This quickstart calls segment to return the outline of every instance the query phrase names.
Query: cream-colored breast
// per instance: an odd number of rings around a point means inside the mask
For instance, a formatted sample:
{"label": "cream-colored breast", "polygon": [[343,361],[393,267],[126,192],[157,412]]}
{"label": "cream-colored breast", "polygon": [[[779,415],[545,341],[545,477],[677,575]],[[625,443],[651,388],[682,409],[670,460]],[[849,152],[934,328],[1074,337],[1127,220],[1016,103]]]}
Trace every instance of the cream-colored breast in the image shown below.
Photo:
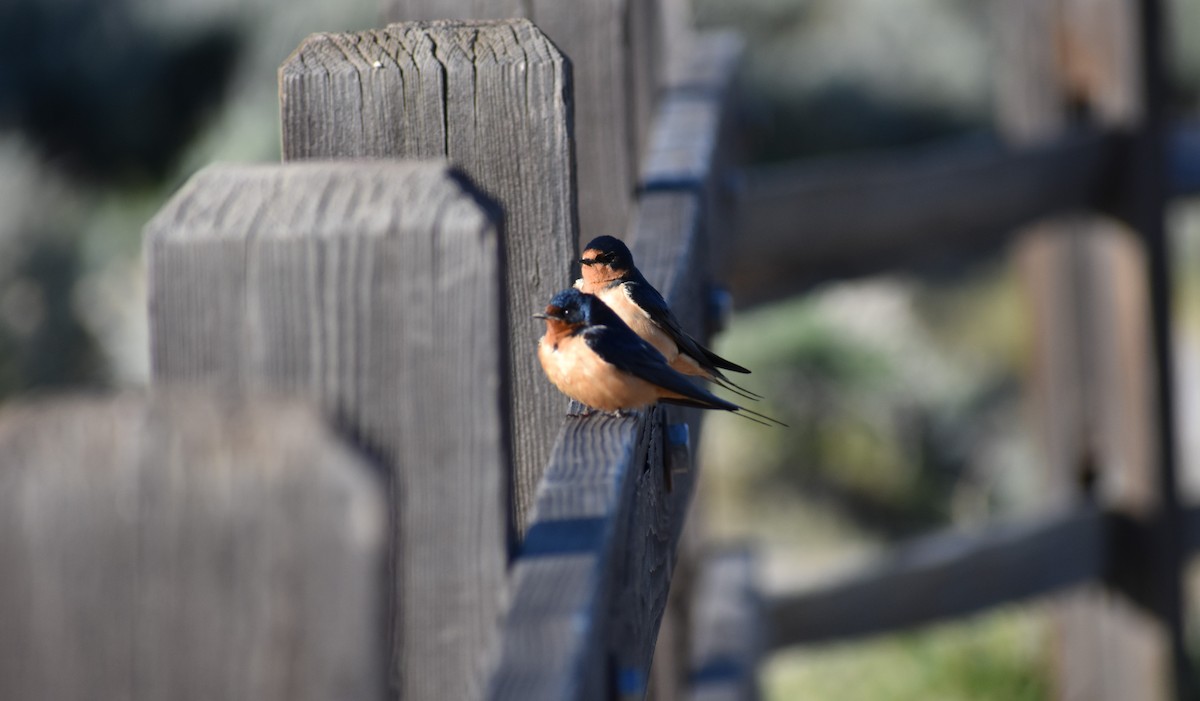
{"label": "cream-colored breast", "polygon": [[657,349],[670,364],[679,356],[679,349],[673,340],[658,326],[654,323],[649,314],[634,302],[626,285],[618,285],[600,290],[595,294],[607,305],[639,336]]}
{"label": "cream-colored breast", "polygon": [[547,376],[558,389],[568,396],[592,408],[604,411],[641,408],[657,401],[658,393],[656,386],[625,373],[603,360],[588,347],[581,336],[564,337],[556,344],[547,341],[545,337],[539,342],[538,357]]}

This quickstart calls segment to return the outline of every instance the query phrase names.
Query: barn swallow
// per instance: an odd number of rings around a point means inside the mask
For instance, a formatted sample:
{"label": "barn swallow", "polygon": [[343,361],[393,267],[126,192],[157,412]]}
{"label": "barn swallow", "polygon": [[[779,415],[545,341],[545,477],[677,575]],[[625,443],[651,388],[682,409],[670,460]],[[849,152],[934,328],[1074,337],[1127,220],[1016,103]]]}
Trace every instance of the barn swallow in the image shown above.
{"label": "barn swallow", "polygon": [[558,293],[542,313],[533,315],[546,321],[546,332],[539,341],[538,356],[546,375],[563,393],[593,409],[609,412],[637,409],[659,402],[734,412],[756,422],[779,422],[720,398],[693,383],[683,375],[670,367],[661,353],[635,333],[600,298],[569,288]]}
{"label": "barn swallow", "polygon": [[722,370],[749,374],[750,370],[724,359],[698,342],[684,330],[662,296],[644,277],[636,267],[628,247],[615,237],[603,235],[588,243],[580,260],[582,276],[574,284],[575,289],[597,296],[615,312],[636,334],[648,342],[664,356],[672,368],[686,375],[697,376],[715,383],[748,399],[762,399],[758,395],[732,382],[723,374]]}

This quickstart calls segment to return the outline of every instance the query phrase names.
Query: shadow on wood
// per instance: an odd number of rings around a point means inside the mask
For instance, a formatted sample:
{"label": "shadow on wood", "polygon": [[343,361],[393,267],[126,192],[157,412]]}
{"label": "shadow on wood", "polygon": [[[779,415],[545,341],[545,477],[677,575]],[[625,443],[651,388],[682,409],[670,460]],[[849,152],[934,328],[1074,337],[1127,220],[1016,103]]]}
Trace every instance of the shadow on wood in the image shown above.
{"label": "shadow on wood", "polygon": [[311,399],[364,450],[376,456],[388,474],[391,515],[391,682],[405,699],[477,697],[495,653],[497,624],[505,603],[510,539],[508,395],[501,230],[495,206],[445,162],[409,163],[383,160],[209,167],[192,178],[145,228],[150,287],[152,363],[155,380],[189,381],[256,390],[290,391]]}

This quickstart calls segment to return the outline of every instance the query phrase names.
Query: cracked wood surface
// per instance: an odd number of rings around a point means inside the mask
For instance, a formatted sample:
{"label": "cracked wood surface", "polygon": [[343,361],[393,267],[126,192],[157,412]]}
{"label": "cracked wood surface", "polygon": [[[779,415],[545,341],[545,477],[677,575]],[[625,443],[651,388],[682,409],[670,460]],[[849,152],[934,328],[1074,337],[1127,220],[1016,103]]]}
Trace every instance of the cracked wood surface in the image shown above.
{"label": "cracked wood surface", "polygon": [[404,699],[477,698],[494,651],[498,620],[505,606],[509,547],[507,369],[501,349],[504,337],[501,239],[495,207],[445,162],[362,161],[210,166],[193,177],[146,228],[146,250],[150,279],[152,364],[155,379],[294,392],[310,398],[388,472],[391,516],[390,669],[393,691]]}
{"label": "cracked wood surface", "polygon": [[541,328],[529,315],[542,310],[554,293],[570,285],[570,268],[577,255],[578,219],[575,205],[570,64],[548,39],[527,20],[441,21],[394,24],[384,29],[352,33],[314,35],[305,40],[280,69],[280,92],[285,160],[358,157],[449,158],[503,206],[510,338],[500,347],[510,362],[511,388],[514,517],[519,531],[523,532],[537,482],[547,462],[566,402],[543,377],[534,352]]}
{"label": "cracked wood surface", "polygon": [[668,30],[661,0],[381,0],[385,19],[391,21],[494,19],[521,16],[535,23],[572,62],[574,77],[576,141],[578,168],[581,244],[603,234],[620,235],[632,218],[637,179],[665,70],[664,37]]}

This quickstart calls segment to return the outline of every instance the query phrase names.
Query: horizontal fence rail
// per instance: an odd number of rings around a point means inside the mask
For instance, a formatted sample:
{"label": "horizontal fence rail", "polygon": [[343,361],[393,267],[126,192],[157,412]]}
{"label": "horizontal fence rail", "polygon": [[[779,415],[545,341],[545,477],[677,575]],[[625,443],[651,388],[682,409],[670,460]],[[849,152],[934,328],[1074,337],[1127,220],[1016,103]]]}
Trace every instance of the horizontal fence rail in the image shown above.
{"label": "horizontal fence rail", "polygon": [[[869,274],[955,255],[977,254],[995,248],[1029,224],[1054,214],[1095,210],[1128,217],[1128,204],[1118,195],[1125,187],[1130,139],[1120,131],[1077,130],[1042,143],[1021,147],[1007,146],[989,137],[962,138],[890,152],[755,167],[744,172],[739,188],[735,265],[731,281],[741,305],[796,294],[825,279]],[[1176,196],[1200,193],[1200,125],[1178,124],[1170,140],[1170,186]]]}
{"label": "horizontal fence rail", "polygon": [[[773,592],[764,601],[768,647],[775,648],[865,636],[948,619],[1090,583],[1105,583],[1142,608],[1153,606],[1143,561],[1154,544],[1152,524],[1133,520],[1126,514],[1084,506],[1059,516],[1018,524],[994,525],[979,533],[946,533],[924,537],[900,546],[864,568],[823,585],[790,592]],[[1189,554],[1200,552],[1200,505],[1184,510],[1184,538]]]}

